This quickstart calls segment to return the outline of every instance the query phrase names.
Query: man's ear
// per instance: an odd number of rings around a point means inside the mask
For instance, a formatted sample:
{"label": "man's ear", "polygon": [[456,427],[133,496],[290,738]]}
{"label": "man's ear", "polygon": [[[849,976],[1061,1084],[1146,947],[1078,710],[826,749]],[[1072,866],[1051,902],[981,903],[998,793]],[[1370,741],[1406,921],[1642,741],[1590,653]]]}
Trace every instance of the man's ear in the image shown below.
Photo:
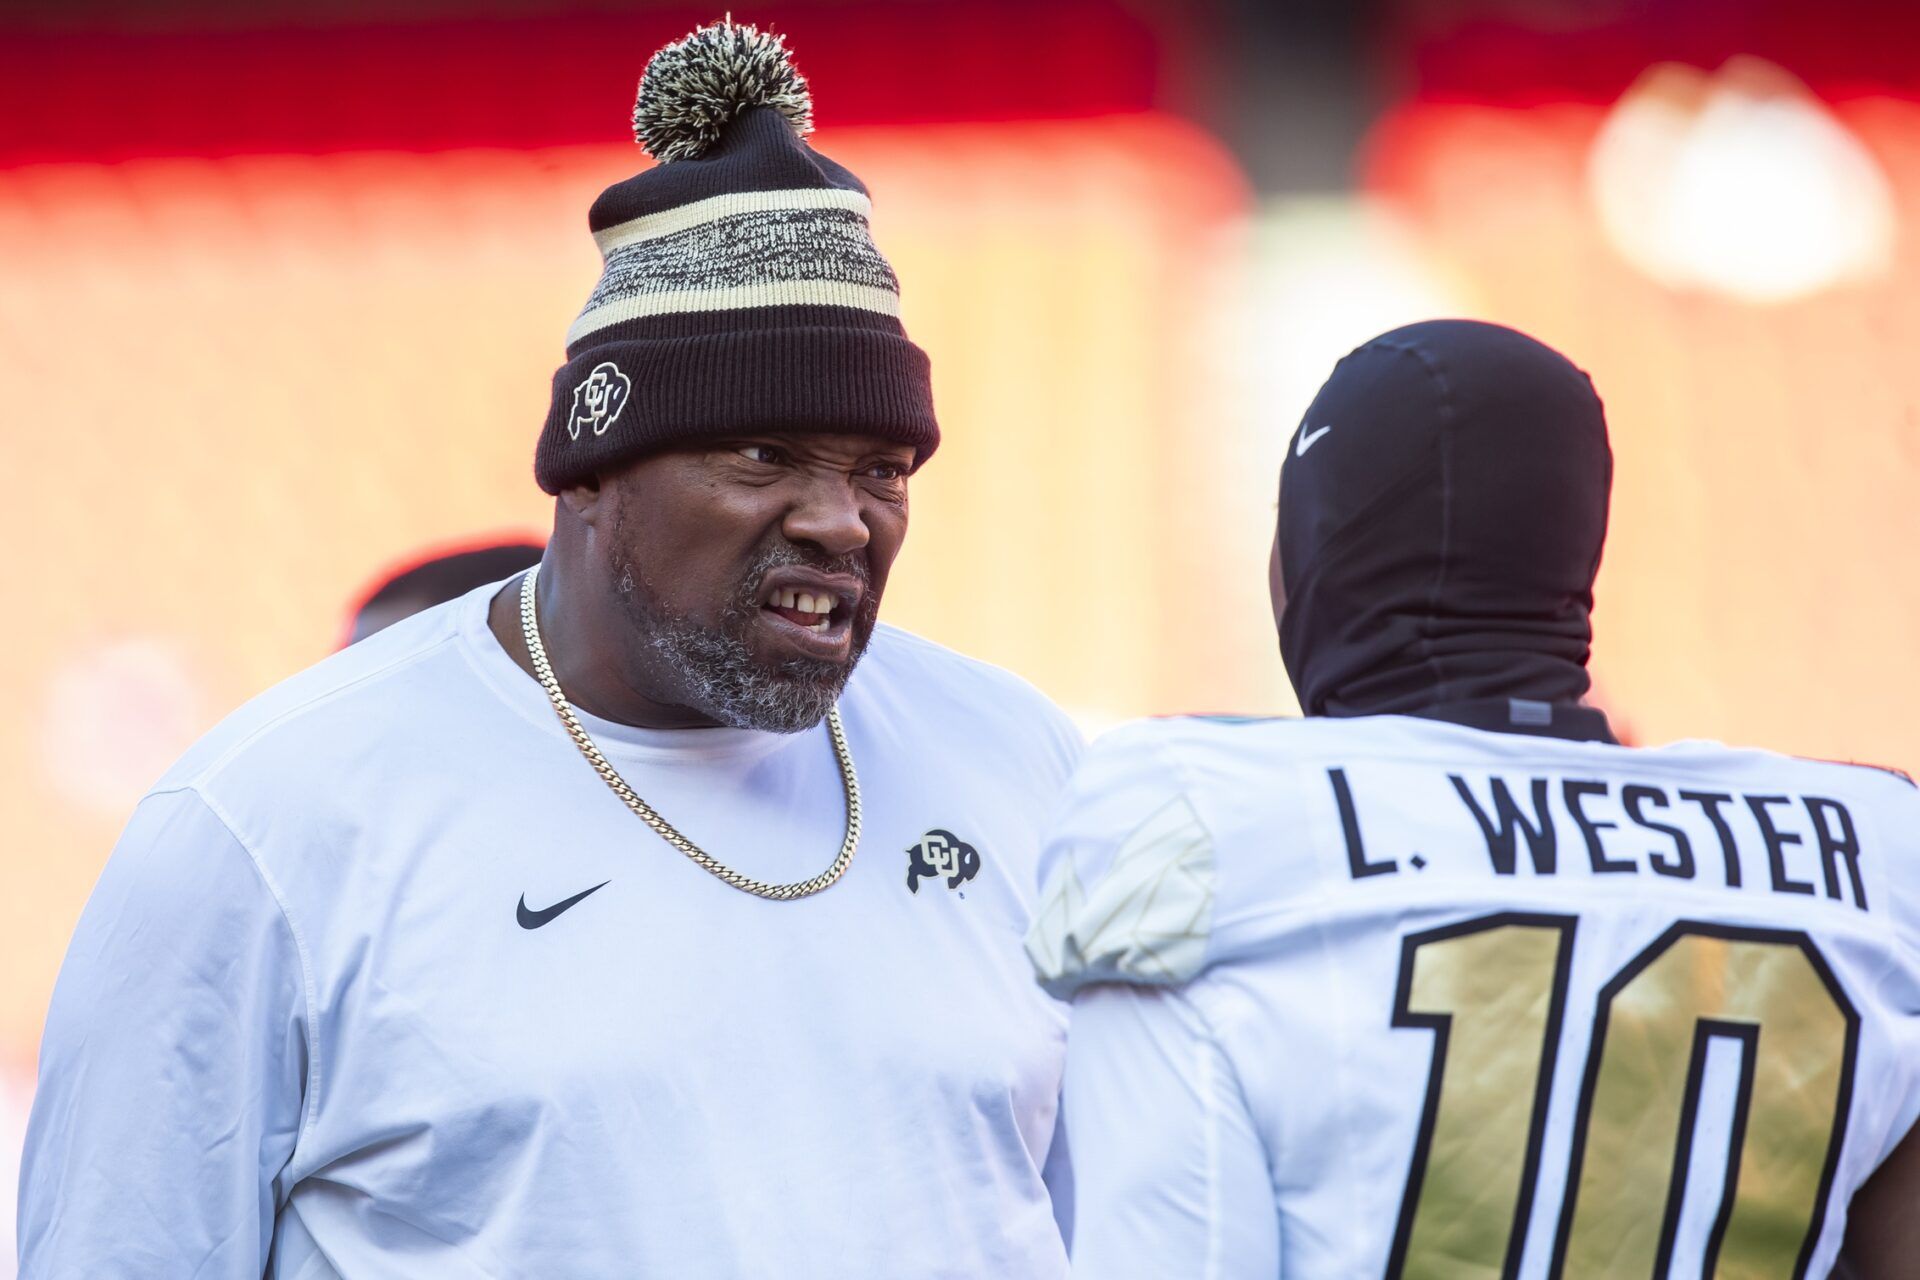
{"label": "man's ear", "polygon": [[559,495],[560,501],[583,523],[595,525],[606,505],[605,492],[598,474],[562,489]]}

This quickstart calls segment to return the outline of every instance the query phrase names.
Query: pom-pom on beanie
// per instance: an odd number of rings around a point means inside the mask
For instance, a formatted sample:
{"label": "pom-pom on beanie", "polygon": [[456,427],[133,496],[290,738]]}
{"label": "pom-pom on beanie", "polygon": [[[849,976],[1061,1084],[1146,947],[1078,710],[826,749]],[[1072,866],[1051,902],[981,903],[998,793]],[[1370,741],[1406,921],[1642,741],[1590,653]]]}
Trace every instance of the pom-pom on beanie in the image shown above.
{"label": "pom-pom on beanie", "polygon": [[633,114],[634,135],[658,164],[604,191],[588,218],[604,264],[602,276],[567,335],[567,361],[554,376],[549,413],[536,451],[536,480],[549,494],[660,448],[730,436],[802,432],[870,435],[911,445],[922,463],[938,445],[927,356],[906,337],[899,315],[898,281],[871,239],[867,189],[851,172],[810,148],[811,96],[781,37],[726,20],[701,29],[655,53],[644,72]]}

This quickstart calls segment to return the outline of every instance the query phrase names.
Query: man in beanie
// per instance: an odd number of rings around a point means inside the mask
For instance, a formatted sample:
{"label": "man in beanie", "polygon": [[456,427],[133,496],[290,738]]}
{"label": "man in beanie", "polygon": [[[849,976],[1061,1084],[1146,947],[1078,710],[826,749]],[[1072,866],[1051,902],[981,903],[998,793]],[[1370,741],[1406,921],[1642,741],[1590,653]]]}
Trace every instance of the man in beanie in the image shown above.
{"label": "man in beanie", "polygon": [[1283,468],[1271,587],[1282,653],[1307,719],[1173,719],[1121,729],[1088,752],[1044,860],[1047,887],[1028,946],[1044,985],[1075,1003],[1065,1102],[1076,1167],[1076,1276],[1482,1277],[1825,1276],[1834,1268],[1855,1191],[1901,1145],[1861,1208],[1849,1248],[1872,1276],[1914,1275],[1915,1124],[1920,1094],[1920,794],[1896,774],[1696,743],[1645,751],[1615,745],[1603,714],[1585,705],[1592,589],[1606,527],[1611,461],[1601,406],[1586,376],[1557,353],[1508,328],[1454,321],[1413,325],[1374,339],[1341,362],[1300,423]]}
{"label": "man in beanie", "polygon": [[571,334],[536,457],[538,483],[557,498],[551,542],[536,569],[385,629],[251,703],[197,746],[141,805],[82,917],[48,1020],[24,1173],[20,1235],[27,1277],[1048,1277],[1067,1265],[1045,1183],[1064,1053],[1064,1009],[1034,989],[1019,940],[1029,918],[1042,824],[1078,753],[1073,729],[1042,697],[1012,677],[875,622],[906,527],[908,478],[938,446],[925,357],[902,332],[895,279],[867,233],[867,194],[853,175],[807,146],[808,93],[776,38],[723,22],[657,54],[642,83],[636,127],[659,165],[605,192],[590,217],[606,269]]}

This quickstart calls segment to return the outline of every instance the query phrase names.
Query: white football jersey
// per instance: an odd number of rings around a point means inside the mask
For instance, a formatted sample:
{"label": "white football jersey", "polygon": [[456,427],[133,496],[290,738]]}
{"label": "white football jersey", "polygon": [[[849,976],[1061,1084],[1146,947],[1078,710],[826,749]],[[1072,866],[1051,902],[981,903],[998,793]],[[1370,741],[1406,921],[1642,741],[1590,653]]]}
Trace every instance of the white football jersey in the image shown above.
{"label": "white football jersey", "polygon": [[1165,720],[1122,728],[1088,752],[1043,863],[1044,891],[1028,949],[1047,988],[1076,998],[1065,1097],[1076,1174],[1076,1276],[1503,1277],[1827,1276],[1838,1252],[1851,1195],[1915,1123],[1920,1091],[1920,792],[1895,773],[1691,742],[1649,751],[1387,716],[1342,720]]}

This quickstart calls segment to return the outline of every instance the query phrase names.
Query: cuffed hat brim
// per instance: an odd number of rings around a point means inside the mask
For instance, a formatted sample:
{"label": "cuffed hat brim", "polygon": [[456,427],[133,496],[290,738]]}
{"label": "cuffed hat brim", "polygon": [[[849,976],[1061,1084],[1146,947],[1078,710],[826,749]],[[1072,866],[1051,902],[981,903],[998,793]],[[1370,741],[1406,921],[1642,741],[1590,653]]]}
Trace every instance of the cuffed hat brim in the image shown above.
{"label": "cuffed hat brim", "polygon": [[584,350],[555,373],[549,412],[536,452],[535,469],[538,485],[550,494],[648,454],[704,441],[760,434],[826,433],[873,436],[913,447],[917,466],[934,452],[940,438],[931,400],[928,356],[902,334],[864,325],[732,329],[724,332],[603,342]]}

